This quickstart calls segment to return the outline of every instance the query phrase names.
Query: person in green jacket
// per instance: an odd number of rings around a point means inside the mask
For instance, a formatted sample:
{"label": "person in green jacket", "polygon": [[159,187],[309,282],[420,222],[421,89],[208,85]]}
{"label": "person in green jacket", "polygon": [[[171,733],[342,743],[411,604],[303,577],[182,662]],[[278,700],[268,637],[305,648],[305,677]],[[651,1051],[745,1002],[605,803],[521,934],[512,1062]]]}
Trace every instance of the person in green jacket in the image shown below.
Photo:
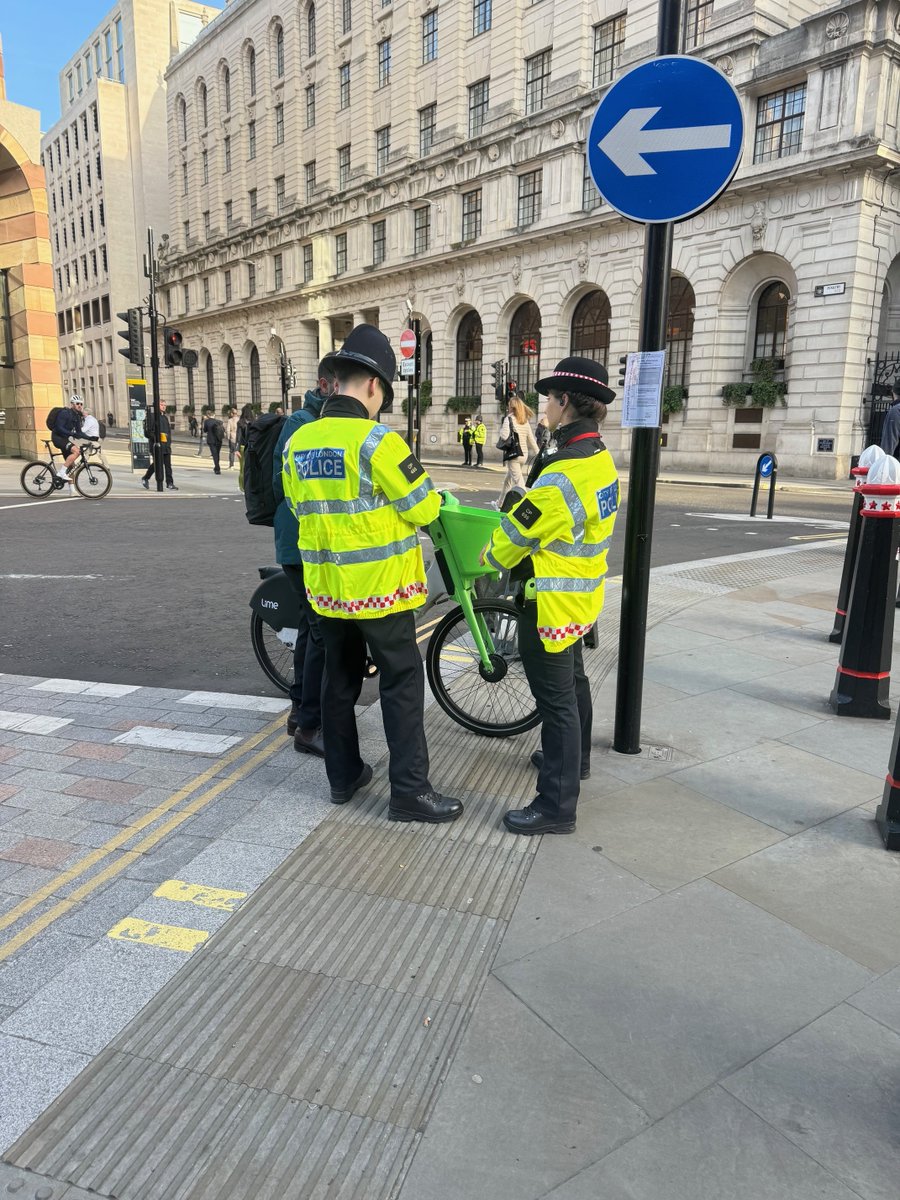
{"label": "person in green jacket", "polygon": [[483,456],[487,433],[486,427],[482,420],[481,413],[475,416],[475,424],[472,436],[473,443],[475,447],[477,458],[476,467],[483,467]]}

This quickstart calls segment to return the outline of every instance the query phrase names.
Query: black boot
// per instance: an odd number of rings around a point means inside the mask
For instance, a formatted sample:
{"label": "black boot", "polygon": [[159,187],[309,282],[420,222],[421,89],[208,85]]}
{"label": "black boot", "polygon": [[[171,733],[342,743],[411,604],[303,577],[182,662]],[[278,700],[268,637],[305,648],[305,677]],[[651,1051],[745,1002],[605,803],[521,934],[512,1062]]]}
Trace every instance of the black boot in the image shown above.
{"label": "black boot", "polygon": [[371,765],[365,764],[359,776],[349,787],[341,789],[331,789],[331,802],[337,804],[342,804],[351,800],[355,792],[367,785],[371,781],[373,774]]}
{"label": "black boot", "polygon": [[508,830],[516,834],[531,835],[550,833],[565,834],[574,832],[576,824],[574,819],[564,819],[549,816],[536,809],[533,803],[524,809],[508,811],[504,816],[503,823]]}
{"label": "black boot", "polygon": [[293,737],[297,730],[299,722],[299,704],[292,702],[290,713],[288,714],[286,728],[287,735]]}
{"label": "black boot", "polygon": [[298,728],[294,735],[294,748],[297,752],[310,754],[316,757],[325,758],[325,752],[322,729],[304,730]]}
{"label": "black boot", "polygon": [[[543,764],[543,752],[537,749],[532,755],[530,760],[533,766],[540,770]],[[580,771],[580,777],[583,781],[591,777],[590,763],[582,764]]]}
{"label": "black boot", "polygon": [[441,823],[453,821],[459,818],[463,812],[463,805],[458,799],[443,796],[432,790],[416,797],[406,798],[391,797],[388,814],[390,820],[407,822],[416,821],[431,823]]}

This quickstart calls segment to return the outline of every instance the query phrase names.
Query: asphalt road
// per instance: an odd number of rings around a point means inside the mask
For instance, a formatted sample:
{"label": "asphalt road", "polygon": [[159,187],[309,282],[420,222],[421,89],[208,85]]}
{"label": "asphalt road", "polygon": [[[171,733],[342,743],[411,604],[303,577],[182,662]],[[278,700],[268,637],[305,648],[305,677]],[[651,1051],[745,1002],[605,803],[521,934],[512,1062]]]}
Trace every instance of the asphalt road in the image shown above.
{"label": "asphalt road", "polygon": [[[220,484],[203,474],[203,488],[214,483],[222,494],[168,493],[148,496],[129,479],[102,502],[28,501],[8,485],[0,496],[0,672],[263,694],[274,692],[257,665],[249,642],[249,598],[258,581],[257,567],[273,561],[271,531],[248,526],[233,475],[225,473]],[[797,539],[841,536],[840,527],[849,516],[850,496],[840,491],[780,494],[777,521],[748,520],[749,492],[741,489],[662,485],[658,492],[653,549],[653,564],[666,564],[795,544]],[[440,467],[431,471],[438,484],[457,488],[464,502],[483,504],[496,497],[500,476]],[[610,574],[622,572],[625,521],[622,509],[610,554]]]}

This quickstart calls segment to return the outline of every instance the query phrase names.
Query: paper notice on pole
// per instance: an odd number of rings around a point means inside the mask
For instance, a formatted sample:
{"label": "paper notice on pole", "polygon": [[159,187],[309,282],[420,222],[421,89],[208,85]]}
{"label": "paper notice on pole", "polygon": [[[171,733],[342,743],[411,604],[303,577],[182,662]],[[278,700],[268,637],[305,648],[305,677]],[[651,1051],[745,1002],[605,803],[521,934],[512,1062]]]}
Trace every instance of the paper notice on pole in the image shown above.
{"label": "paper notice on pole", "polygon": [[622,403],[622,428],[655,428],[660,426],[661,416],[661,397],[666,351],[632,353],[628,357]]}
{"label": "paper notice on pole", "polygon": [[400,358],[399,367],[401,377],[405,377],[414,376],[415,372],[415,358]]}

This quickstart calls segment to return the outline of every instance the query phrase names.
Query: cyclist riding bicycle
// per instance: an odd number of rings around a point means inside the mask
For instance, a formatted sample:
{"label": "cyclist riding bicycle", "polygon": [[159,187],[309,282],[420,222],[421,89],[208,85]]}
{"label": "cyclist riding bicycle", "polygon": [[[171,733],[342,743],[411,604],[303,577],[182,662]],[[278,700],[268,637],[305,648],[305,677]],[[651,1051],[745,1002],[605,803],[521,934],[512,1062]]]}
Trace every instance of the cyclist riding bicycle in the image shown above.
{"label": "cyclist riding bicycle", "polygon": [[86,437],[83,431],[84,421],[84,401],[80,395],[74,393],[70,399],[68,408],[61,408],[57,416],[51,436],[52,444],[62,452],[65,460],[63,469],[60,473],[61,477],[69,480],[69,470],[79,455],[79,447],[75,439]]}

